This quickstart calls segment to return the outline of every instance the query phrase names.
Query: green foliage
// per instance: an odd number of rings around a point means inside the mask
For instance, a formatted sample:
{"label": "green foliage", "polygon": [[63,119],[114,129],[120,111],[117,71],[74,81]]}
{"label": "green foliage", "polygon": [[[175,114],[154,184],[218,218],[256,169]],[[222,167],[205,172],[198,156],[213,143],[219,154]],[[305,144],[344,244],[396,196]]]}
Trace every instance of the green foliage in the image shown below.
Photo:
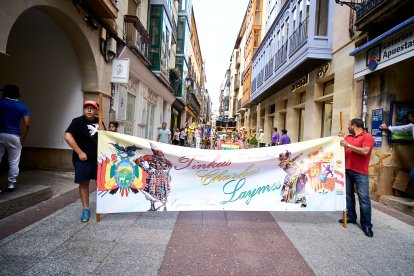
{"label": "green foliage", "polygon": [[249,144],[252,145],[257,145],[258,143],[257,139],[253,136],[249,141]]}

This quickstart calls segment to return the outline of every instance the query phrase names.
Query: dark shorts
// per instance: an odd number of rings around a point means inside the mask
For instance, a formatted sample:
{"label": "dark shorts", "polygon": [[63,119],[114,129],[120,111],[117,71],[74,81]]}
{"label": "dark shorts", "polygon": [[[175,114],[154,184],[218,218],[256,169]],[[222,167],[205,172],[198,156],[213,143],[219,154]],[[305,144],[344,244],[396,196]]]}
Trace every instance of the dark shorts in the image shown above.
{"label": "dark shorts", "polygon": [[88,161],[76,161],[73,163],[75,171],[75,178],[74,182],[79,184],[91,180],[91,179],[96,180],[97,172],[97,161],[95,160],[91,161],[87,160]]}

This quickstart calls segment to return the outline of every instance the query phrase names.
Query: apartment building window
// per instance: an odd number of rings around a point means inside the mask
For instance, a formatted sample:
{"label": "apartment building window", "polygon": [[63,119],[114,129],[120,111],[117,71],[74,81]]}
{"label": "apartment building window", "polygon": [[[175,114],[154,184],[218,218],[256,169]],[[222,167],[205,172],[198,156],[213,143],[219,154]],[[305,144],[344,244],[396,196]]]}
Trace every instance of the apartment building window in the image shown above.
{"label": "apartment building window", "polygon": [[299,114],[299,121],[298,138],[298,142],[303,141],[304,137],[304,129],[305,113],[305,109],[300,109]]}
{"label": "apartment building window", "polygon": [[184,53],[184,49],[185,31],[185,17],[179,17],[177,27],[177,44],[176,49],[177,53],[183,54]]}
{"label": "apartment building window", "polygon": [[129,93],[127,95],[127,102],[126,117],[126,121],[124,124],[124,133],[128,135],[132,135],[134,134],[134,130],[135,110],[135,98],[136,98],[133,94]]}
{"label": "apartment building window", "polygon": [[327,36],[328,23],[328,19],[329,1],[321,0],[317,0],[316,3],[316,10],[315,31],[315,35],[318,36]]}
{"label": "apartment building window", "polygon": [[331,100],[323,103],[322,112],[322,119],[323,117],[321,135],[323,137],[328,137],[332,135],[332,118],[333,104]]}
{"label": "apartment building window", "polygon": [[151,42],[150,61],[152,65],[152,69],[159,70],[160,59],[160,55],[161,25],[161,7],[155,6],[154,5],[151,9],[150,33],[151,38]]}
{"label": "apartment building window", "polygon": [[147,103],[146,123],[145,138],[149,140],[154,140],[154,121],[155,105],[153,105],[148,102]]}
{"label": "apartment building window", "polygon": [[178,3],[179,11],[184,11],[186,10],[187,0],[179,0],[179,5]]}
{"label": "apartment building window", "polygon": [[306,101],[306,92],[302,92],[300,95],[300,104],[307,102]]}
{"label": "apartment building window", "polygon": [[334,79],[333,79],[329,81],[324,83],[323,90],[323,96],[330,95],[328,94],[333,94],[334,90]]}

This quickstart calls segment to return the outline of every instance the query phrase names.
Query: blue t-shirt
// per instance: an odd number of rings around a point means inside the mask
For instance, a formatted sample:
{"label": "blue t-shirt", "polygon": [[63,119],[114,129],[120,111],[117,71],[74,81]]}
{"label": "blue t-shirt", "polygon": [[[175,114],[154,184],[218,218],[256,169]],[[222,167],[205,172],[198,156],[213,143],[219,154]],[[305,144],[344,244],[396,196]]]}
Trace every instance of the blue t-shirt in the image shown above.
{"label": "blue t-shirt", "polygon": [[6,98],[0,98],[0,133],[4,133],[16,135],[20,136],[20,123],[21,119],[25,116],[29,116],[29,109],[27,105],[17,100]]}

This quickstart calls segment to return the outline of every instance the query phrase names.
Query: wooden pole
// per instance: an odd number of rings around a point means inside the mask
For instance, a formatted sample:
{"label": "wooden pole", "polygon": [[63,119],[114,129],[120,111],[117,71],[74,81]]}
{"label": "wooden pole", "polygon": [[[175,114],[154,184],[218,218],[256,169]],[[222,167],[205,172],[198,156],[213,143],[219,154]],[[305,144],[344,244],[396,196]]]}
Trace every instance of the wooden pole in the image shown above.
{"label": "wooden pole", "polygon": [[[343,212],[343,226],[344,228],[348,228],[347,219],[347,210],[346,208]],[[343,112],[340,112],[340,131],[343,132]],[[346,183],[345,184],[346,186]]]}
{"label": "wooden pole", "polygon": [[[103,94],[101,93],[99,93],[99,104],[98,115],[99,129],[102,129],[103,125],[102,111],[103,107]],[[101,214],[97,213],[96,214],[96,222],[100,222],[101,220]]]}

